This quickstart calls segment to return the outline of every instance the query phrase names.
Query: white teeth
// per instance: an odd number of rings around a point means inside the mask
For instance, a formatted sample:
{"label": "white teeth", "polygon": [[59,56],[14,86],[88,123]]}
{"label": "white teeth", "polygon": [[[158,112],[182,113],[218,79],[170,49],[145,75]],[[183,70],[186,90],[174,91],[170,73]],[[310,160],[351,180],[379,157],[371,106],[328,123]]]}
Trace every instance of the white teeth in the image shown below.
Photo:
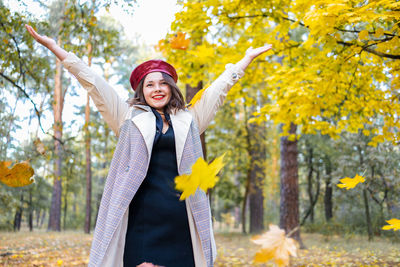
{"label": "white teeth", "polygon": [[163,98],[165,96],[157,96],[153,97],[154,99],[158,100]]}

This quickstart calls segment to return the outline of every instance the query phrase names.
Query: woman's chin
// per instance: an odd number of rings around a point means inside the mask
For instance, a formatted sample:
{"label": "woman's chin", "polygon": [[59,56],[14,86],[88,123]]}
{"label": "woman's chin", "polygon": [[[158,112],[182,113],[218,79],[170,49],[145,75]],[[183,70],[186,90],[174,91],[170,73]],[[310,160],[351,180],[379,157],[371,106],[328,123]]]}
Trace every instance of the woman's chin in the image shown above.
{"label": "woman's chin", "polygon": [[163,110],[165,108],[166,104],[167,103],[152,103],[150,106],[155,109],[158,110]]}

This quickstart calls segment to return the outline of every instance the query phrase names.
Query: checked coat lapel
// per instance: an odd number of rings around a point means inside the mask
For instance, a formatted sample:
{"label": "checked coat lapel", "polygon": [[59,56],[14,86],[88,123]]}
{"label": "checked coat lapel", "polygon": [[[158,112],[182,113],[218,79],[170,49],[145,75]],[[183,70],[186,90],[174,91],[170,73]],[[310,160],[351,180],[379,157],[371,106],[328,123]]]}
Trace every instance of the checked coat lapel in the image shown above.
{"label": "checked coat lapel", "polygon": [[[118,143],[111,164],[100,206],[90,254],[89,266],[102,266],[108,248],[113,239],[119,238],[116,233],[121,227],[121,221],[138,189],[146,176],[155,134],[155,116],[147,106],[137,106],[133,108],[131,118],[126,120],[121,126]],[[192,166],[198,158],[202,156],[202,151],[199,133],[190,113],[186,111],[180,111],[170,117],[174,128],[176,147],[178,170],[179,174],[190,174]],[[195,195],[190,197],[186,201],[190,206],[191,214],[187,216],[193,216],[195,226],[208,267],[213,265],[213,258],[211,246],[211,215],[207,196],[203,191],[197,190]]]}

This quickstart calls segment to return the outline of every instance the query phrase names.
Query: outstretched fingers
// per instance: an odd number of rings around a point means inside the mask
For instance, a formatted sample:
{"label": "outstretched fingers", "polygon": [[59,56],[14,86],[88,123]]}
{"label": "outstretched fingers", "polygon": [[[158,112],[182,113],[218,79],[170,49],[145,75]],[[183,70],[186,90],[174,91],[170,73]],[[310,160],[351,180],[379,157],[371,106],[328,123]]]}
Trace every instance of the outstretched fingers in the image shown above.
{"label": "outstretched fingers", "polygon": [[38,34],[30,25],[26,24],[25,25],[25,26],[28,32],[36,41],[45,46],[48,47],[51,45],[55,44],[55,41],[47,36]]}
{"label": "outstretched fingers", "polygon": [[264,53],[271,49],[272,47],[271,43],[261,47],[254,48],[250,47],[246,52],[246,54],[253,58],[255,58],[263,53]]}

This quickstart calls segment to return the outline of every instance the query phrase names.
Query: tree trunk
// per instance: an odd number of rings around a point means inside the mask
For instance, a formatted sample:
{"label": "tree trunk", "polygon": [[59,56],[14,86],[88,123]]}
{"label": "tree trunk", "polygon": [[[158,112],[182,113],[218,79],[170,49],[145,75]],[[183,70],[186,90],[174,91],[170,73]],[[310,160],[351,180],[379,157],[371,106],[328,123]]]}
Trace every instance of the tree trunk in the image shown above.
{"label": "tree trunk", "polygon": [[[281,138],[281,171],[280,175],[281,179],[281,184],[280,223],[280,227],[286,231],[286,233],[293,231],[292,236],[295,239],[303,246],[300,236],[299,221],[299,199],[298,176],[298,158],[297,140],[293,141],[288,140],[287,136]],[[289,134],[295,134],[297,126],[291,123]],[[293,229],[297,228],[297,230]]]}
{"label": "tree trunk", "polygon": [[[369,203],[367,193],[367,186],[368,185],[364,184],[363,191],[363,198],[365,210],[366,221],[367,225],[368,239],[370,242],[373,238],[373,235],[371,222],[371,218],[369,208]],[[362,150],[362,148],[358,145],[357,147],[359,154],[360,168],[363,168],[364,162]]]}
{"label": "tree trunk", "polygon": [[251,140],[252,144],[250,153],[251,157],[250,159],[251,163],[251,185],[249,194],[250,222],[250,233],[259,233],[264,230],[264,196],[263,191],[265,180],[265,168],[266,148],[265,137],[266,133],[266,129],[265,124],[250,124],[249,128],[251,135]]}
{"label": "tree trunk", "polygon": [[23,200],[24,202],[23,192],[21,192],[20,203],[21,204],[17,207],[14,219],[14,231],[20,231],[21,223],[22,219],[23,207]]}
{"label": "tree trunk", "polygon": [[366,219],[367,223],[368,239],[370,241],[374,240],[373,239],[373,234],[371,220],[369,208],[369,203],[367,193],[367,189],[364,188],[363,191],[363,196],[365,211]]}
{"label": "tree trunk", "polygon": [[66,230],[66,222],[68,207],[68,199],[67,199],[69,187],[68,184],[68,179],[65,184],[64,202],[64,206],[63,223],[63,229]]}
{"label": "tree trunk", "polygon": [[324,202],[325,218],[328,223],[332,218],[333,216],[333,205],[332,200],[333,190],[331,182],[332,178],[332,171],[331,162],[329,158],[326,158],[325,163],[325,168],[327,177],[325,181],[325,187]]}
{"label": "tree trunk", "polygon": [[44,210],[43,209],[42,214],[39,227],[42,228],[46,215],[46,210]]}
{"label": "tree trunk", "polygon": [[[91,138],[89,129],[90,117],[90,100],[88,92],[87,94],[87,98],[85,110],[85,124],[84,128],[85,136],[85,144],[86,166],[86,212],[85,219],[84,232],[88,234],[90,233],[91,223],[91,213],[92,209],[91,204],[92,183],[91,160]],[[89,37],[88,48],[88,66],[91,66],[92,56],[92,52],[91,37]]]}
{"label": "tree trunk", "polygon": [[[61,177],[62,165],[62,154],[63,150],[61,142],[62,138],[62,132],[63,128],[62,117],[64,95],[62,91],[62,86],[61,82],[62,76],[62,68],[61,63],[57,58],[56,61],[55,86],[53,105],[54,123],[55,148],[54,150],[55,156],[54,177],[52,198],[49,219],[48,230],[56,231],[60,231],[61,213],[61,205],[62,183]],[[61,45],[60,38],[57,43]]]}
{"label": "tree trunk", "polygon": [[39,208],[37,208],[36,211],[36,227],[39,228],[40,217],[41,213],[41,209]]}
{"label": "tree trunk", "polygon": [[90,116],[89,95],[87,95],[87,101],[85,111],[85,134],[86,168],[86,212],[85,221],[84,232],[86,233],[90,233],[91,221],[91,192],[92,190],[91,185],[92,181],[91,164],[91,150],[90,145],[91,141],[89,129],[88,130]]}
{"label": "tree trunk", "polygon": [[309,199],[309,208],[310,218],[311,222],[314,222],[314,206],[313,201],[314,203],[313,194],[313,188],[312,179],[314,170],[313,167],[313,149],[308,142],[306,142],[307,152],[308,150],[307,164],[308,168],[307,185],[307,191]]}
{"label": "tree trunk", "polygon": [[28,224],[30,232],[34,231],[33,230],[33,210],[32,193],[32,188],[30,188],[29,193],[29,207],[28,220]]}

